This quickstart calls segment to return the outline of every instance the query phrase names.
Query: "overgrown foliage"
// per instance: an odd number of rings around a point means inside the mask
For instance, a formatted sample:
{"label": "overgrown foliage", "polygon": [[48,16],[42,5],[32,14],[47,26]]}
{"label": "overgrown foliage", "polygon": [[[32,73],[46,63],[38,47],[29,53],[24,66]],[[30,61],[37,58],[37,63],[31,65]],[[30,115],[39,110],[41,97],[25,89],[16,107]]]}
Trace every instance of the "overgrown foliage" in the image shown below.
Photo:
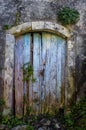
{"label": "overgrown foliage", "polygon": [[[39,125],[40,120],[45,119],[50,120],[51,122],[55,119],[60,122],[61,122],[63,128],[67,130],[86,130],[86,97],[82,97],[84,98],[80,98],[82,99],[70,108],[70,112],[67,114],[64,113],[64,108],[60,108],[57,112],[56,111],[54,115],[50,115],[47,113],[44,115],[31,115],[29,114],[28,116],[28,114],[31,110],[29,108],[27,113],[24,117],[20,118],[14,117],[15,116],[8,117],[10,116],[5,116],[3,117],[2,115],[2,120],[0,120],[0,124],[5,124],[9,129],[9,130],[13,127],[17,126],[18,125],[27,125],[26,130],[35,130],[35,129],[37,125],[38,123]],[[0,107],[2,104],[3,106],[5,102],[4,101],[4,100],[0,100]],[[52,127],[54,126],[52,123]]]}
{"label": "overgrown foliage", "polygon": [[75,24],[79,19],[79,18],[80,15],[78,11],[69,7],[65,7],[61,9],[58,14],[58,20],[64,25],[68,25]]}
{"label": "overgrown foliage", "polygon": [[8,128],[10,129],[15,126],[24,124],[26,123],[21,120],[13,116],[9,117],[8,116],[4,116],[2,120],[2,124],[7,125]]}
{"label": "overgrown foliage", "polygon": [[65,123],[67,130],[86,130],[86,97],[82,98],[81,99],[81,100],[71,108],[71,110],[69,114],[65,115]]}
{"label": "overgrown foliage", "polygon": [[27,118],[27,122],[24,118],[25,117],[21,118],[18,118],[14,116],[8,117],[10,116],[4,116],[2,119],[2,121],[0,123],[6,125],[9,129],[10,130],[10,129],[19,125],[27,125],[27,128],[25,129],[30,130],[34,130],[34,128],[28,120]]}

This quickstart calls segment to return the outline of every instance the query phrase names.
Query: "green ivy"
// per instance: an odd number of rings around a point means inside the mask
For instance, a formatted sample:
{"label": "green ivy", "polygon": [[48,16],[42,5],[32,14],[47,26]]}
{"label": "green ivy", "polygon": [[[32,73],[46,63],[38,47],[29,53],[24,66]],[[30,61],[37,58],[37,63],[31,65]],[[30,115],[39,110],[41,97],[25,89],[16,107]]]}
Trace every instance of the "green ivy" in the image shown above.
{"label": "green ivy", "polygon": [[34,77],[33,71],[34,73],[33,67],[29,61],[28,63],[24,64],[22,68],[23,69],[23,73],[24,77],[23,80],[26,81],[30,81],[35,82],[36,80]]}
{"label": "green ivy", "polygon": [[61,9],[58,14],[58,21],[59,21],[64,25],[71,25],[76,23],[79,19],[80,15],[78,11],[69,7],[65,7]]}
{"label": "green ivy", "polygon": [[28,101],[29,93],[29,86],[30,80],[33,84],[36,80],[34,77],[34,71],[33,67],[29,61],[28,63],[24,64],[22,68],[23,70],[23,81],[27,82],[26,83],[27,91],[28,93],[24,95],[24,99],[23,97],[24,101],[23,99],[25,106],[26,104],[26,109],[25,107],[26,111],[25,109],[26,113],[26,114],[30,115],[31,111],[31,107],[29,105],[29,99]]}
{"label": "green ivy", "polygon": [[4,116],[2,120],[2,124],[7,125],[7,126],[10,130],[11,128],[16,126],[19,125],[25,125],[26,124],[23,120],[19,119],[18,118],[13,116],[9,117],[8,116]]}
{"label": "green ivy", "polygon": [[82,98],[81,99],[81,100],[72,107],[70,113],[65,115],[65,124],[67,129],[70,130],[86,130],[86,97]]}
{"label": "green ivy", "polygon": [[9,129],[10,130],[14,127],[18,126],[19,125],[27,125],[26,130],[34,130],[33,126],[31,124],[28,120],[27,118],[27,122],[24,118],[25,117],[21,118],[18,118],[14,116],[9,116],[11,117],[7,116],[4,116],[2,119],[1,125],[2,124],[6,125]]}

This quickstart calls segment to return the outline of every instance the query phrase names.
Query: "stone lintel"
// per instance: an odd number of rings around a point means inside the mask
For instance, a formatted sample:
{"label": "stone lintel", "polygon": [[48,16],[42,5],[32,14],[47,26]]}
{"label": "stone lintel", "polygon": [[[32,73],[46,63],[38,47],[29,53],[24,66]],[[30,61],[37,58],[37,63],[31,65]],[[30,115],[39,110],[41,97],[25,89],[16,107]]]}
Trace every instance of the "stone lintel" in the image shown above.
{"label": "stone lintel", "polygon": [[56,23],[43,21],[37,21],[35,22],[27,22],[17,26],[10,28],[12,29],[7,30],[7,34],[8,33],[12,34],[16,36],[29,32],[36,31],[43,31],[52,32],[62,36],[66,38],[69,38],[71,34],[70,33],[68,29],[63,26]]}

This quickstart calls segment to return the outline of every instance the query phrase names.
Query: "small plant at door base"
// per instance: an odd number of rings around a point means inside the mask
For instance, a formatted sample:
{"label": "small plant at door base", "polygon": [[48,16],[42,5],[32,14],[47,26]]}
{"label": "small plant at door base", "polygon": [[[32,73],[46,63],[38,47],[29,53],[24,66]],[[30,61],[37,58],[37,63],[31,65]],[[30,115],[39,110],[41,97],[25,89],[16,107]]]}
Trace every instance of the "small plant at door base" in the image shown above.
{"label": "small plant at door base", "polygon": [[4,116],[2,120],[2,124],[7,125],[7,126],[10,130],[13,126],[14,127],[18,125],[22,125],[26,124],[24,121],[18,118],[13,116],[9,117],[10,116]]}
{"label": "small plant at door base", "polygon": [[58,14],[58,21],[59,21],[64,25],[71,25],[76,23],[79,19],[80,15],[78,11],[69,7],[65,7],[61,9]]}
{"label": "small plant at door base", "polygon": [[35,82],[37,80],[34,78],[33,71],[34,73],[33,67],[29,61],[28,63],[24,64],[22,68],[23,69],[23,73],[24,77],[23,80],[26,81],[30,81]]}
{"label": "small plant at door base", "polygon": [[7,116],[5,116],[2,118],[2,122],[0,122],[1,124],[6,125],[6,127],[10,130],[14,127],[18,126],[19,124],[19,126],[26,125],[27,125],[26,130],[34,130],[34,128],[31,124],[30,121],[32,121],[32,120],[31,118],[29,122],[27,118],[27,120],[26,121],[25,117],[21,118],[17,118],[16,116],[9,116],[11,117]]}

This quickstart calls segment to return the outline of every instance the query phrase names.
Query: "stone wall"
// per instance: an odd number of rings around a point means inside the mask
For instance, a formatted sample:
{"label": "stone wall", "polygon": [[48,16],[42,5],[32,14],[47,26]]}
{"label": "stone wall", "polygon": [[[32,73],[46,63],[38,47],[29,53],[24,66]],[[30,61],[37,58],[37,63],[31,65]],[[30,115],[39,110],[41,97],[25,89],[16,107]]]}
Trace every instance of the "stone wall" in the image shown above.
{"label": "stone wall", "polygon": [[85,93],[85,89],[86,85],[85,81],[86,81],[86,58],[86,16],[86,0],[10,0],[4,1],[6,0],[0,0],[0,42],[0,99],[3,95],[3,86],[4,70],[6,69],[4,66],[5,51],[5,47],[6,39],[5,40],[6,34],[6,28],[13,27],[11,26],[16,26],[17,24],[21,24],[25,22],[38,21],[40,20],[47,21],[57,22],[58,24],[57,18],[57,14],[60,8],[64,6],[68,6],[73,7],[79,11],[80,13],[80,19],[78,23],[74,26],[72,28],[72,32],[73,34],[70,39],[68,48],[70,50],[67,58],[69,59],[67,65],[68,69],[68,77],[66,82],[67,86],[67,90],[69,94],[68,96],[68,100],[69,98],[74,96],[73,93],[75,90],[77,94],[77,99]]}

